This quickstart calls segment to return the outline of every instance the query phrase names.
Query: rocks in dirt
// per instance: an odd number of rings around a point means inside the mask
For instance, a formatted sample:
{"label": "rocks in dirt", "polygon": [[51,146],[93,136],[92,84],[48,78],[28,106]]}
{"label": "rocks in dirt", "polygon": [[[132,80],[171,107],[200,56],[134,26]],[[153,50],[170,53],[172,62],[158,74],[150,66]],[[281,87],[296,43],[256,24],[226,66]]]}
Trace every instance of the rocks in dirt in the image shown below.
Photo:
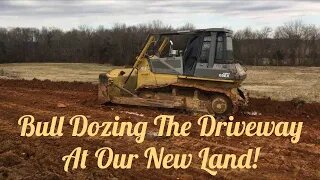
{"label": "rocks in dirt", "polygon": [[35,151],[34,148],[31,147],[31,146],[24,144],[23,145],[22,144],[20,148],[21,152],[21,156],[25,159],[26,159],[26,160],[31,158],[31,157],[35,155]]}
{"label": "rocks in dirt", "polygon": [[148,140],[153,140],[160,139],[169,138],[172,136],[158,136],[158,132],[150,131],[149,130],[146,134],[145,139]]}
{"label": "rocks in dirt", "polygon": [[57,107],[60,108],[66,108],[67,106],[63,103],[57,103]]}
{"label": "rocks in dirt", "polygon": [[126,114],[133,115],[141,117],[144,117],[144,114],[135,112],[123,111],[119,111]]}
{"label": "rocks in dirt", "polygon": [[251,111],[253,112],[244,112],[245,115],[256,116],[258,116],[262,115],[262,114],[256,111]]}
{"label": "rocks in dirt", "polygon": [[153,132],[151,131],[146,133],[146,138],[144,139],[151,140],[158,138],[157,132]]}

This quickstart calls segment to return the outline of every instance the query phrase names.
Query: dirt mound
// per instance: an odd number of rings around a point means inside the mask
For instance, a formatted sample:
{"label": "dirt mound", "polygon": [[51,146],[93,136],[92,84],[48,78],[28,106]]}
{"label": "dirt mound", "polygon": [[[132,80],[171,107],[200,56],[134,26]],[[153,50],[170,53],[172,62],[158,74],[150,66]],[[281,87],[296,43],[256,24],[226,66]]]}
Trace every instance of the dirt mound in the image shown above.
{"label": "dirt mound", "polygon": [[91,84],[93,83],[81,82],[53,82],[49,80],[45,80],[43,81],[36,79],[30,80],[32,81],[22,80],[6,80],[0,79],[0,88],[1,86],[10,87],[17,87],[35,89],[41,89],[60,90],[74,90],[75,92],[80,91],[96,91],[97,89],[96,85]]}

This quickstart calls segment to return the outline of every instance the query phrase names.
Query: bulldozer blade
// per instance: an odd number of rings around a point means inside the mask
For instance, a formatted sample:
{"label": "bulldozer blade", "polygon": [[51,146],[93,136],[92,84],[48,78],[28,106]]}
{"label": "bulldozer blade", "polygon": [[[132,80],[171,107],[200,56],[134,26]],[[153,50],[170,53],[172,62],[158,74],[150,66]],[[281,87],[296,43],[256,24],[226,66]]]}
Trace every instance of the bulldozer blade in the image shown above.
{"label": "bulldozer blade", "polygon": [[100,74],[99,77],[99,82],[100,80],[98,87],[98,100],[100,104],[103,104],[107,102],[110,102],[110,98],[108,93],[107,76],[104,74]]}

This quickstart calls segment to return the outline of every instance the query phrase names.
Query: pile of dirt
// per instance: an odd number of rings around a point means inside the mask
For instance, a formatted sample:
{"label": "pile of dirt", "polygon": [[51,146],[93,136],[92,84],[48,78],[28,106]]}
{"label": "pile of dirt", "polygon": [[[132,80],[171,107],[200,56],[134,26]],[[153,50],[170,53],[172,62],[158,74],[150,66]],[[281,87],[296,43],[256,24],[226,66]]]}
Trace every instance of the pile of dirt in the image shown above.
{"label": "pile of dirt", "polygon": [[61,90],[74,90],[75,92],[80,91],[93,91],[97,92],[97,86],[91,83],[87,82],[63,82],[65,81],[59,82],[53,82],[49,80],[40,80],[36,79],[30,80],[8,80],[0,79],[0,86],[7,87],[19,87],[24,88],[22,87],[33,89],[42,89]]}

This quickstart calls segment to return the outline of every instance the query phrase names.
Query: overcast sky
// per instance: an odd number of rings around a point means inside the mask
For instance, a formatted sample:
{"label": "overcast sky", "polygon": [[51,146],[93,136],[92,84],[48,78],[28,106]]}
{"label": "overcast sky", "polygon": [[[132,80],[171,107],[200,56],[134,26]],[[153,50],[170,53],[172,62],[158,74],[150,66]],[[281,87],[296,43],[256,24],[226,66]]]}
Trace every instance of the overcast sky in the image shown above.
{"label": "overcast sky", "polygon": [[165,24],[169,24],[175,27],[180,26],[188,22],[194,24],[197,28],[218,27],[227,27],[235,30],[249,26],[256,28],[260,28],[264,26],[269,26],[273,27],[298,18],[308,24],[316,24],[319,28],[320,24],[320,0],[303,0],[297,1],[291,0],[259,0],[218,0],[214,1],[202,0],[195,1],[179,0],[147,0],[133,1],[87,0],[0,0],[0,27],[41,27],[43,26],[60,28],[66,30],[77,27],[81,25],[87,25],[94,28],[100,25],[107,27],[111,27],[116,23],[125,23],[129,25],[133,25],[141,23],[147,23],[153,20],[160,20]]}

